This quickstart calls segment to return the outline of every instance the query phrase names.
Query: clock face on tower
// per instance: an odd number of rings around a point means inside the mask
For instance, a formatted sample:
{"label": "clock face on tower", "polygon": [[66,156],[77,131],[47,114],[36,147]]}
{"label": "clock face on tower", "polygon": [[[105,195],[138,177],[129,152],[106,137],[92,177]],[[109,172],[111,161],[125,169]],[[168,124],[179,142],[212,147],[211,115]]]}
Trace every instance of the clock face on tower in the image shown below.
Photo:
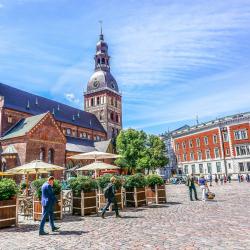
{"label": "clock face on tower", "polygon": [[93,84],[94,87],[97,88],[98,88],[100,84],[96,79]]}

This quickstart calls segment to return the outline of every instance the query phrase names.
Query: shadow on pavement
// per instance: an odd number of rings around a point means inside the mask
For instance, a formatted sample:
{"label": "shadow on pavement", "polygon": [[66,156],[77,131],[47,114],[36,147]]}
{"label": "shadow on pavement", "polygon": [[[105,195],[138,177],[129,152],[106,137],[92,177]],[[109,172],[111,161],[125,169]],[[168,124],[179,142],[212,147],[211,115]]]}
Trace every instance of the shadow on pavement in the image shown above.
{"label": "shadow on pavement", "polygon": [[58,231],[60,232],[56,235],[80,235],[90,233],[87,231]]}
{"label": "shadow on pavement", "polygon": [[123,216],[119,219],[129,219],[140,218],[144,218],[144,216]]}
{"label": "shadow on pavement", "polygon": [[179,205],[183,203],[180,202],[167,202],[167,205]]}

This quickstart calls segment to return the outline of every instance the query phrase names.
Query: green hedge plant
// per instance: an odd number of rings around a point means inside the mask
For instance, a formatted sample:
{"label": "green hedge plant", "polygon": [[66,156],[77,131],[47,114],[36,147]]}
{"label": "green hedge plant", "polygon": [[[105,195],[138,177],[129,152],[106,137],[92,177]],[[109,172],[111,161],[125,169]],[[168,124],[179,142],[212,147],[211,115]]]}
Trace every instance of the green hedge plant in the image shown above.
{"label": "green hedge plant", "polygon": [[105,174],[105,175],[98,177],[97,180],[98,187],[101,189],[103,189],[110,183],[110,179],[113,175],[116,179],[116,181],[115,185],[116,189],[120,189],[122,186],[123,182],[124,182],[122,177],[120,176],[109,174]]}
{"label": "green hedge plant", "polygon": [[90,192],[96,189],[97,188],[97,184],[96,180],[92,179],[91,177],[85,176],[78,176],[78,177],[70,179],[69,182],[69,186],[73,191],[73,193],[79,196],[81,192],[82,191],[86,192]]}
{"label": "green hedge plant", "polygon": [[[37,197],[40,201],[42,194],[42,189],[41,191],[42,185],[48,180],[45,178],[41,179],[34,180],[31,184],[31,185],[35,192],[35,197]],[[60,195],[61,191],[61,184],[58,180],[54,180],[53,190],[55,195]]]}
{"label": "green hedge plant", "polygon": [[135,187],[140,188],[145,187],[147,183],[146,182],[145,176],[143,174],[139,173],[132,175],[126,177],[126,179],[125,188],[130,189]]}
{"label": "green hedge plant", "polygon": [[156,186],[154,185],[163,185],[164,183],[164,181],[161,176],[160,176],[156,174],[152,174],[147,176],[146,175],[146,179],[147,185],[153,188]]}
{"label": "green hedge plant", "polygon": [[0,180],[0,201],[5,200],[9,200],[17,195],[18,191],[18,187],[13,179],[4,178]]}

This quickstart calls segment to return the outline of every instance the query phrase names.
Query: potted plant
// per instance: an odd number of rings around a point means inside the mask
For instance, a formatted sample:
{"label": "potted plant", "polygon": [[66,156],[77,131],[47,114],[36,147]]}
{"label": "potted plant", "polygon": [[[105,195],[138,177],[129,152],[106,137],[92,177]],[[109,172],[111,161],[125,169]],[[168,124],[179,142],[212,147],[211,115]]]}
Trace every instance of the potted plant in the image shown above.
{"label": "potted plant", "polygon": [[160,176],[156,174],[153,174],[146,176],[146,180],[147,184],[146,193],[147,203],[152,202],[153,204],[153,202],[157,204],[164,203],[166,203],[166,191],[164,183],[164,181],[161,176]]}
{"label": "potted plant", "polygon": [[[105,205],[106,201],[103,191],[107,186],[110,182],[110,178],[114,175],[110,174],[106,174],[97,178],[98,192],[98,207],[99,209],[103,207]],[[116,175],[115,174],[116,182],[115,184],[116,188],[116,198],[118,206],[121,209],[123,209],[123,201],[122,188],[123,180],[121,176],[118,176]],[[110,210],[112,210],[112,206],[110,206]]]}
{"label": "potted plant", "polygon": [[69,185],[73,192],[73,214],[77,214],[83,216],[88,215],[92,213],[97,213],[98,210],[96,196],[96,192],[97,184],[95,180],[90,177],[86,176],[78,176],[78,177],[70,179],[69,181]]}
{"label": "potted plant", "polygon": [[18,211],[17,205],[17,201],[16,196],[18,192],[18,187],[13,179],[4,178],[0,180],[0,228],[7,227],[14,225],[17,225],[18,222],[17,217],[17,209]]}
{"label": "potted plant", "polygon": [[[42,194],[42,189],[41,191],[42,185],[48,180],[44,178],[45,179],[40,179],[34,180],[31,184],[32,187],[34,191],[33,202],[33,216],[34,220],[41,220],[42,212],[41,198]],[[58,180],[54,180],[53,190],[60,205],[57,202],[55,205],[54,214],[54,218],[57,219],[62,219],[62,202],[61,185],[59,181]]]}
{"label": "potted plant", "polygon": [[145,192],[146,180],[143,174],[138,173],[130,176],[128,176],[126,177],[125,188],[126,192],[126,202],[127,206],[131,206],[138,207],[145,205],[146,205],[146,196]]}

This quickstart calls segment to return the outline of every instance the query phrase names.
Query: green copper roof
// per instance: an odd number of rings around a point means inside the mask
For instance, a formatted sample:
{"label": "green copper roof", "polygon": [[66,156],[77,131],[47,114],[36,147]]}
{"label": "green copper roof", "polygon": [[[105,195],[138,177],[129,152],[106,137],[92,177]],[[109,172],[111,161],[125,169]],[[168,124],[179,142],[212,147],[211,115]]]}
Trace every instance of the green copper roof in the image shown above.
{"label": "green copper roof", "polygon": [[41,119],[48,113],[44,113],[42,114],[22,119],[14,125],[11,129],[7,131],[3,137],[0,139],[3,140],[9,139],[13,138],[23,136],[27,133],[41,121]]}

